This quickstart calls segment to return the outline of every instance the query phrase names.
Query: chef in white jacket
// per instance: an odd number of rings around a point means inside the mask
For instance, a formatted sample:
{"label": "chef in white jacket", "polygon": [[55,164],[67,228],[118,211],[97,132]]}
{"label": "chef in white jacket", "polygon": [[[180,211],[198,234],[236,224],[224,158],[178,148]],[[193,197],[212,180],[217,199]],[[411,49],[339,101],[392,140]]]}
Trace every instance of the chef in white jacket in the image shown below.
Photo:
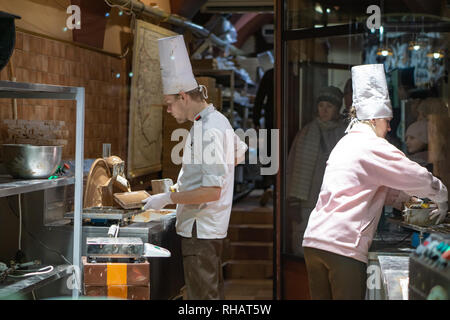
{"label": "chef in white jacket", "polygon": [[207,92],[205,86],[199,86],[193,75],[192,69],[182,34],[174,37],[163,38],[158,41],[164,99],[168,111],[179,124],[190,120],[193,124],[188,136],[183,153],[182,168],[179,174],[177,183],[179,192],[156,194],[145,200],[145,209],[160,209],[169,204],[177,204],[176,217],[176,231],[181,237],[185,281],[188,299],[204,300],[208,299],[224,299],[221,255],[223,248],[223,240],[227,235],[233,196],[234,174],[234,166],[243,160],[247,146],[234,132],[227,118],[215,109],[213,105],[206,102]]}

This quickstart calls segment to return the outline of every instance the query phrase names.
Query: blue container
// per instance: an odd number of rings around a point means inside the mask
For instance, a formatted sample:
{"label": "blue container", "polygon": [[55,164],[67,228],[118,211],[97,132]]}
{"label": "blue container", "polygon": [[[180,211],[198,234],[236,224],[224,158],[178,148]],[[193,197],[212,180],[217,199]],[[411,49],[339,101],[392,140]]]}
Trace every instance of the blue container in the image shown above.
{"label": "blue container", "polygon": [[[418,232],[414,232],[411,239],[411,244],[413,248],[417,248],[420,244],[420,237]],[[424,233],[423,236],[423,242],[429,235],[428,233]]]}

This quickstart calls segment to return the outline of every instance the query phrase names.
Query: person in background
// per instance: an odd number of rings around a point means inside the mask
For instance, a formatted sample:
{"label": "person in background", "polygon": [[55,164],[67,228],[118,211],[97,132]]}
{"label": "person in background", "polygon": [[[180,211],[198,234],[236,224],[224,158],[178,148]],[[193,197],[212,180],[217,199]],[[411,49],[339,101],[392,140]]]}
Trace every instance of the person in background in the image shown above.
{"label": "person in background", "polygon": [[292,250],[295,255],[303,256],[303,249],[301,245],[304,233],[309,216],[316,203],[318,197],[327,160],[332,150],[341,137],[344,135],[345,127],[343,123],[339,118],[339,113],[342,103],[343,94],[337,87],[329,86],[321,89],[316,101],[318,114],[317,118],[310,122],[301,130],[297,134],[294,140],[288,156],[287,173],[287,188],[289,203],[289,217],[291,221],[290,225],[292,229]]}
{"label": "person in background", "polygon": [[183,150],[182,166],[177,180],[178,192],[170,192],[153,195],[143,201],[145,210],[159,210],[169,204],[177,204],[176,215],[176,233],[181,236],[181,247],[187,296],[188,300],[224,299],[224,293],[221,256],[223,249],[223,240],[227,235],[233,197],[234,175],[234,166],[244,160],[247,147],[234,132],[227,118],[215,109],[213,105],[206,102],[207,95],[205,86],[199,86],[193,75],[183,35],[158,39],[164,99],[168,111],[178,123],[193,122]]}
{"label": "person in background", "polygon": [[405,142],[407,147],[408,157],[410,159],[425,167],[431,171],[429,167],[431,165],[428,161],[428,143],[427,124],[427,120],[423,119],[415,122],[410,125],[407,129],[405,134],[406,138]]}
{"label": "person in background", "polygon": [[349,117],[349,113],[352,106],[352,101],[353,103],[352,96],[352,80],[353,79],[349,78],[346,83],[344,87],[343,96],[344,94],[344,105],[341,110],[340,112],[341,116],[344,121],[348,121]]}
{"label": "person in background", "polygon": [[366,291],[368,252],[378,224],[384,204],[388,204],[400,209],[403,202],[407,201],[413,196],[428,198],[437,204],[437,208],[430,213],[430,219],[438,217],[436,223],[443,221],[447,215],[448,205],[448,194],[446,186],[423,167],[407,158],[401,151],[387,141],[385,137],[390,130],[390,125],[393,115],[383,64],[371,64],[352,67],[353,107],[351,114],[352,118],[345,135],[336,145],[328,159],[318,200],[310,216],[304,236],[303,245],[311,295],[312,299],[364,299]]}
{"label": "person in background", "polygon": [[[264,74],[258,87],[254,103],[253,112],[253,123],[256,130],[263,129],[267,129],[268,137],[270,137],[270,132],[275,127],[274,110],[274,69],[272,68],[267,70]],[[272,187],[274,183],[274,176],[264,175],[262,185],[264,192],[260,200],[261,206],[265,206],[270,198],[273,197]],[[267,139],[267,150],[271,150],[271,138]],[[261,126],[261,119],[263,119],[263,126]]]}

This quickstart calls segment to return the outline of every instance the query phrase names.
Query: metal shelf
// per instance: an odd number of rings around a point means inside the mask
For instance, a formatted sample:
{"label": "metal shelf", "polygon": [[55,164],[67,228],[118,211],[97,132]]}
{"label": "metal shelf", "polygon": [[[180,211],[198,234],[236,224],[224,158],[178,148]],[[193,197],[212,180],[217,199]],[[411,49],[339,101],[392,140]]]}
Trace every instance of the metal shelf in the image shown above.
{"label": "metal shelf", "polygon": [[26,294],[64,277],[72,273],[72,266],[68,265],[59,265],[55,266],[54,270],[46,274],[36,275],[25,277],[18,281],[14,281],[6,280],[5,284],[0,285],[0,299],[14,299],[16,295]]}
{"label": "metal shelf", "polygon": [[75,180],[74,177],[61,177],[57,179],[47,180],[49,179],[37,179],[29,180],[13,179],[9,176],[0,176],[0,197],[4,197],[42,190],[67,185],[74,184]]}
{"label": "metal shelf", "polygon": [[[74,223],[73,248],[73,270],[82,270],[81,265],[81,248],[82,220],[81,216],[82,206],[83,180],[84,137],[85,90],[83,87],[74,87],[50,85],[45,84],[4,81],[0,81],[0,98],[25,99],[42,99],[65,100],[76,100],[76,125],[75,158],[75,176]],[[0,191],[3,190],[7,195],[8,188],[12,192],[16,192],[21,191],[26,192],[35,191],[35,188],[58,186],[58,183],[64,183],[70,180],[60,180],[60,182],[56,181],[50,181],[49,186],[47,181],[38,182],[33,185],[27,185],[15,186],[8,183],[0,186]],[[79,282],[73,289],[72,294],[72,298],[78,298],[81,286]]]}
{"label": "metal shelf", "polygon": [[79,89],[83,89],[85,88],[70,87],[50,85],[34,83],[26,83],[7,81],[0,81],[0,98],[13,98],[36,99],[47,99],[70,100],[76,100],[76,96]]}

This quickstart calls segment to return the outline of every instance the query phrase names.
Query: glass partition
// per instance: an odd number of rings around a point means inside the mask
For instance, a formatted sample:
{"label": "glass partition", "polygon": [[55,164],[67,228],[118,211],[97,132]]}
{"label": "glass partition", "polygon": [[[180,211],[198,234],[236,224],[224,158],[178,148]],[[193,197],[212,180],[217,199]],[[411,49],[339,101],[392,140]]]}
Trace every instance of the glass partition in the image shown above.
{"label": "glass partition", "polygon": [[[283,142],[281,159],[283,166],[281,203],[281,248],[282,262],[291,259],[302,261],[303,253],[301,242],[311,211],[315,206],[320,189],[328,155],[342,136],[348,124],[348,111],[352,105],[351,66],[363,64],[384,64],[394,116],[387,140],[442,180],[446,186],[450,186],[450,126],[448,68],[449,64],[450,9],[441,1],[429,0],[426,6],[419,6],[416,1],[362,1],[303,1],[290,0],[285,3],[282,60],[282,131]],[[384,223],[383,217],[400,218],[402,213],[385,209],[379,227]],[[367,11],[374,2],[380,11]]]}

